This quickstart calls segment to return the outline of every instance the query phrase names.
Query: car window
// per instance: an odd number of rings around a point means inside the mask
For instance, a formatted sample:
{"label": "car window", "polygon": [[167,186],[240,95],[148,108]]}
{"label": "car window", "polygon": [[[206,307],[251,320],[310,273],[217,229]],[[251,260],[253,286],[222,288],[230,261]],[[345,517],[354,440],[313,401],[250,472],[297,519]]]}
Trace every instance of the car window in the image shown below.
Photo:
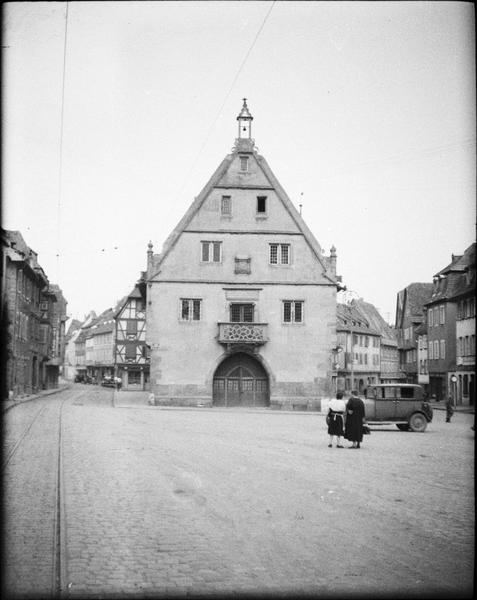
{"label": "car window", "polygon": [[383,388],[383,398],[390,399],[390,398],[394,399],[395,397],[396,388],[390,387],[388,388]]}
{"label": "car window", "polygon": [[414,388],[401,388],[400,392],[401,394],[401,398],[414,398]]}

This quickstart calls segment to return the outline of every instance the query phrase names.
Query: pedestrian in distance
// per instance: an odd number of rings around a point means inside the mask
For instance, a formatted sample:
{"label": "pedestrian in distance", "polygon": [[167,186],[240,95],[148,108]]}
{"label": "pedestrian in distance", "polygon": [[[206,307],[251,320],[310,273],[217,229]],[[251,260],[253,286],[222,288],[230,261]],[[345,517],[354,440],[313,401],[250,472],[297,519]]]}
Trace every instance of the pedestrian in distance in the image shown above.
{"label": "pedestrian in distance", "polygon": [[352,391],[349,399],[346,405],[345,437],[347,440],[352,442],[352,446],[349,446],[350,449],[359,449],[363,438],[363,426],[365,422],[365,408],[364,403],[358,396],[357,391]]}
{"label": "pedestrian in distance", "polygon": [[344,436],[344,417],[346,410],[346,405],[343,399],[343,392],[337,392],[336,399],[332,399],[329,404],[329,411],[326,419],[328,426],[328,433],[330,437],[328,447],[332,447],[333,441],[333,437],[337,437],[337,448],[341,448],[345,447],[341,443],[341,437]]}
{"label": "pedestrian in distance", "polygon": [[454,412],[453,404],[453,400],[452,396],[449,396],[446,403],[446,423],[450,423],[451,421],[451,417],[453,416]]}
{"label": "pedestrian in distance", "polygon": [[116,387],[117,391],[120,391],[122,386],[122,381],[121,377],[117,376],[115,379]]}

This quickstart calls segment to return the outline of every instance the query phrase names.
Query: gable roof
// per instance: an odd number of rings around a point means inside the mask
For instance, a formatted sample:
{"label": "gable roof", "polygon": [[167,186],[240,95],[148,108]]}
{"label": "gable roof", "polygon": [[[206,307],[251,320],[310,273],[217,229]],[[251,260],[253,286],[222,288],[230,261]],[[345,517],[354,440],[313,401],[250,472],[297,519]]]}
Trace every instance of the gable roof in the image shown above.
{"label": "gable roof", "polygon": [[[424,306],[431,297],[434,283],[420,282],[413,282],[397,294],[396,315],[395,323],[397,328],[401,328],[403,323],[404,318],[409,315],[410,319],[414,322],[421,322],[424,317]],[[406,310],[408,308],[408,315]]]}
{"label": "gable roof", "polygon": [[370,335],[379,335],[379,332],[372,327],[371,324],[363,314],[358,310],[356,306],[351,303],[349,304],[337,303],[337,323],[336,327],[338,331],[351,331],[354,333],[362,333]]}
{"label": "gable roof", "polygon": [[377,331],[381,336],[385,345],[390,345],[397,346],[397,337],[395,332],[385,321],[375,306],[361,299],[358,300],[354,299],[350,302],[367,320],[371,327]]}
{"label": "gable roof", "polygon": [[[246,151],[240,150],[238,144],[230,155],[226,156],[202,190],[194,200],[185,214],[165,241],[161,253],[154,255],[152,269],[148,274],[148,281],[152,281],[158,273],[160,266],[172,249],[180,236],[185,230],[211,193],[214,187],[218,187],[227,175],[227,171],[238,154],[248,153],[253,155],[264,177],[274,191],[298,229],[302,233],[312,252],[323,268],[323,276],[333,284],[337,284],[336,277],[329,270],[328,258],[324,256],[321,247],[273,173],[265,159],[257,153],[255,149]],[[233,187],[239,189],[243,186],[235,182]]]}

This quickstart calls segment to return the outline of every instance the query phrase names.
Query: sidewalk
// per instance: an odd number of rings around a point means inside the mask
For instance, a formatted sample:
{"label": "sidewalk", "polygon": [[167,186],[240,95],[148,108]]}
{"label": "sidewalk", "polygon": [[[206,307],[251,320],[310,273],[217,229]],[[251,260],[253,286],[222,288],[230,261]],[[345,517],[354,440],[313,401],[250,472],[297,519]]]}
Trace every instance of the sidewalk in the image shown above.
{"label": "sidewalk", "polygon": [[1,401],[1,410],[6,411],[15,406],[22,403],[31,401],[35,399],[54,394],[65,390],[69,388],[71,384],[62,384],[55,388],[44,390],[35,394],[27,395],[10,400],[5,400]]}
{"label": "sidewalk", "polygon": [[[454,412],[459,412],[463,413],[474,414],[475,412],[475,407],[473,406],[467,406],[459,405],[454,407]],[[432,402],[431,405],[434,411],[435,410],[440,410],[445,411],[446,409],[445,402],[443,401],[441,402]]]}

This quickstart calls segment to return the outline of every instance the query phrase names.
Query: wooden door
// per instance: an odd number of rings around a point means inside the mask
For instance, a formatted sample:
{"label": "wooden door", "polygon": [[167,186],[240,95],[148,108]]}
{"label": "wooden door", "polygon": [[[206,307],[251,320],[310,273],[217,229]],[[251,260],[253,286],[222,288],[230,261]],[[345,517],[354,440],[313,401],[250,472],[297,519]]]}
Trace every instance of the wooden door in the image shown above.
{"label": "wooden door", "polygon": [[213,405],[218,406],[269,406],[269,388],[267,375],[263,368],[258,361],[249,355],[239,353],[226,359],[219,367],[214,378],[213,389]]}

